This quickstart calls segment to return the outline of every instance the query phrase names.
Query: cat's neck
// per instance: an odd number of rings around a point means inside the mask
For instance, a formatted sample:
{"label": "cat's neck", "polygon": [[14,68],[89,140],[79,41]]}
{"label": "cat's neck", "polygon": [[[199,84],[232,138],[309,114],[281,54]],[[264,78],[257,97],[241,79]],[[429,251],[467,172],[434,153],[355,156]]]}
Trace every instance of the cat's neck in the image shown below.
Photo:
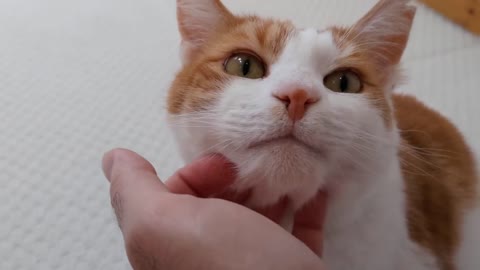
{"label": "cat's neck", "polygon": [[325,227],[325,258],[328,264],[335,266],[331,269],[346,269],[350,266],[362,262],[364,257],[379,258],[375,263],[364,269],[393,269],[395,255],[409,244],[409,240],[406,217],[404,185],[398,153],[398,143],[395,142],[387,146],[383,146],[382,150],[376,152],[376,156],[372,158],[368,167],[353,167],[354,169],[335,175],[338,185],[332,187],[329,193],[328,209]]}
{"label": "cat's neck", "polygon": [[[379,219],[383,219],[385,215],[396,215],[395,219],[401,219],[405,220],[405,202],[404,185],[398,153],[398,144],[393,144],[381,150],[376,158],[372,158],[368,166],[358,167],[352,166],[349,171],[344,170],[340,173],[335,175],[335,182],[339,184],[331,186],[329,193],[329,211],[330,215],[328,219],[332,224],[332,230],[340,229],[340,226],[349,226],[364,219],[375,217]],[[350,213],[345,216],[344,213]]]}

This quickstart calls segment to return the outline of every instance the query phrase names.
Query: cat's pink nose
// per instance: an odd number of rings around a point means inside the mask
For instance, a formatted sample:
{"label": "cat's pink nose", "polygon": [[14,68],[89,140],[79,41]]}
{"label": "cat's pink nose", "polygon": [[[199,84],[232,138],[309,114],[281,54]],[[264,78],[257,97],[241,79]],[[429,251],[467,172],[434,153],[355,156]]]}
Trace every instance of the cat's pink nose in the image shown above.
{"label": "cat's pink nose", "polygon": [[298,89],[284,94],[275,94],[274,96],[285,104],[287,108],[289,117],[291,120],[296,121],[301,120],[304,116],[307,109],[309,105],[316,103],[319,99],[308,94],[306,90]]}

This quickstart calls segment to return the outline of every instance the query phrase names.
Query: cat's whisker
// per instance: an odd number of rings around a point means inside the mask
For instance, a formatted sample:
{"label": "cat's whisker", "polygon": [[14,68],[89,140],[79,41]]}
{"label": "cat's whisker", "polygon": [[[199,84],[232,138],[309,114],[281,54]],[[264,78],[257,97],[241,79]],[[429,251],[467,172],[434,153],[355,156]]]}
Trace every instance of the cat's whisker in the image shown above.
{"label": "cat's whisker", "polygon": [[[379,142],[387,143],[392,146],[394,144],[391,142],[384,141],[384,139],[379,138],[365,131],[358,129],[353,125],[347,125],[346,129],[347,128],[351,130],[358,135],[356,138],[361,140],[364,144],[359,144],[353,143],[351,146],[356,149],[361,148],[368,151],[372,151],[372,149],[367,148],[364,143],[370,143],[373,145]],[[444,170],[444,169],[436,165],[415,153],[411,153],[410,151],[407,151],[406,154],[412,156],[413,158],[425,163],[431,166],[433,166],[440,170]],[[406,165],[415,169],[425,175],[432,176],[432,175],[426,172],[418,166],[407,161],[402,160],[402,162],[407,163]],[[444,155],[440,155],[433,152],[434,150],[416,148],[430,156],[441,157],[449,157]],[[340,121],[338,122],[345,125],[345,121]],[[404,146],[400,145],[400,149]],[[439,149],[440,152],[443,149]]]}
{"label": "cat's whisker", "polygon": [[200,156],[202,156],[215,153],[223,152],[222,150],[224,149],[234,142],[233,140],[223,140],[225,141],[221,141],[209,147],[200,153]]}

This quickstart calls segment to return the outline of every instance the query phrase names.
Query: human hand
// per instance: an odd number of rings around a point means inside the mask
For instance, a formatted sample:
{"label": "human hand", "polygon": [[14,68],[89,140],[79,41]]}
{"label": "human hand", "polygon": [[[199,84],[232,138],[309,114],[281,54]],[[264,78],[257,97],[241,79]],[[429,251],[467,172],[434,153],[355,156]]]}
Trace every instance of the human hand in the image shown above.
{"label": "human hand", "polygon": [[[322,257],[323,243],[323,227],[326,214],[327,198],[326,192],[320,191],[313,199],[297,212],[293,213],[293,227],[291,233],[300,240],[319,256]],[[202,191],[210,196],[234,202],[243,206],[248,201],[251,194],[250,190],[242,193],[238,193],[228,190],[224,192],[212,194],[207,192],[217,189],[227,188],[232,183],[224,178],[218,177],[210,179],[206,178],[191,177],[184,179],[188,181],[195,181],[189,186],[198,186],[197,191]],[[290,200],[284,199],[273,205],[267,208],[255,208],[254,210],[278,224],[282,224],[286,215],[292,214],[288,212],[290,210],[289,206]],[[173,178],[167,182],[168,189],[172,192],[181,194],[184,193],[182,187],[183,185],[178,178]],[[202,189],[206,184],[209,188]]]}
{"label": "human hand", "polygon": [[115,150],[106,154],[103,161],[104,172],[111,184],[111,199],[125,242],[128,257],[134,269],[212,269],[323,269],[320,259],[301,242],[268,219],[240,205],[223,200],[206,198],[213,194],[220,193],[234,181],[234,171],[222,157],[210,157],[202,159],[178,171],[168,182],[169,189],[158,178],[152,165],[135,153],[125,150]]}

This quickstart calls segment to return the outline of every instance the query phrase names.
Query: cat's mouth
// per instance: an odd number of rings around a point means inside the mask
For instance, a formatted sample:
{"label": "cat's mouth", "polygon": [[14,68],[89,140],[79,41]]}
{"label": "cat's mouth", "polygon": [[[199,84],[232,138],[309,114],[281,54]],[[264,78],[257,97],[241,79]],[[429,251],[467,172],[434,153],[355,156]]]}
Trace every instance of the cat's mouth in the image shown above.
{"label": "cat's mouth", "polygon": [[278,144],[294,144],[299,145],[317,154],[322,154],[325,152],[320,149],[305,142],[295,136],[291,134],[288,135],[280,136],[264,140],[251,144],[248,148],[250,149],[260,147],[264,147],[269,145]]}

